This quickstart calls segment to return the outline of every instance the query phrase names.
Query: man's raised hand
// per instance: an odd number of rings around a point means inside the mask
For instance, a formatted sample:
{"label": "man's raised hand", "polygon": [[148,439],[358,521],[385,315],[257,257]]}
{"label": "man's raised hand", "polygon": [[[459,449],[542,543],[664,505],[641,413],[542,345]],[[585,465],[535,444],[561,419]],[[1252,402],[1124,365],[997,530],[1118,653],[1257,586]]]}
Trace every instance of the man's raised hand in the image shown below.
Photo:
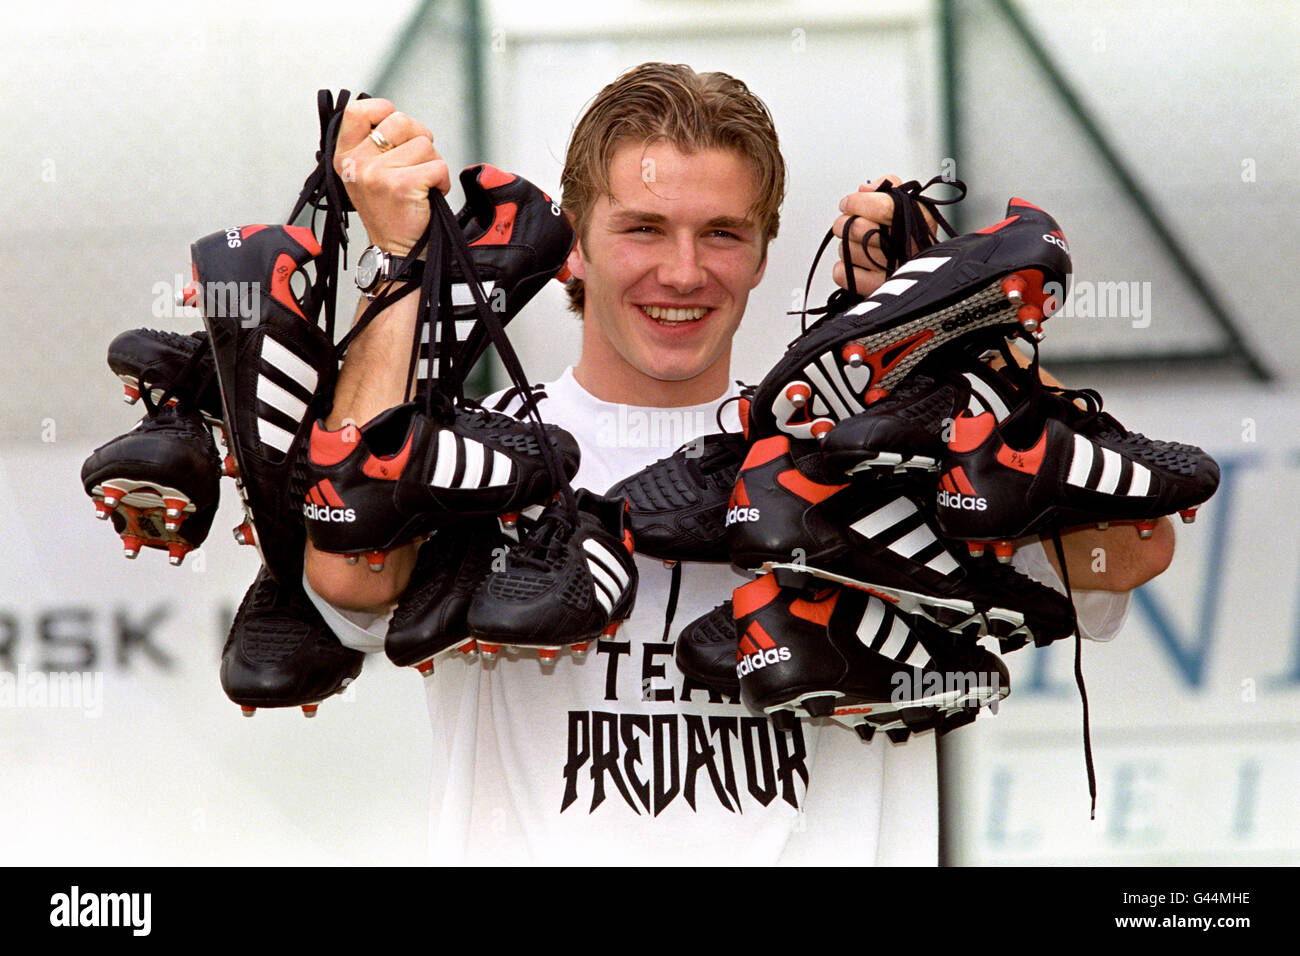
{"label": "man's raised hand", "polygon": [[[371,98],[354,101],[346,107],[340,127],[334,161],[336,173],[340,176],[368,234],[369,242],[392,254],[406,255],[423,234],[429,222],[428,192],[435,187],[445,195],[450,189],[449,167],[434,147],[432,134],[426,127],[399,111],[386,99]],[[376,139],[391,145],[383,150]]]}

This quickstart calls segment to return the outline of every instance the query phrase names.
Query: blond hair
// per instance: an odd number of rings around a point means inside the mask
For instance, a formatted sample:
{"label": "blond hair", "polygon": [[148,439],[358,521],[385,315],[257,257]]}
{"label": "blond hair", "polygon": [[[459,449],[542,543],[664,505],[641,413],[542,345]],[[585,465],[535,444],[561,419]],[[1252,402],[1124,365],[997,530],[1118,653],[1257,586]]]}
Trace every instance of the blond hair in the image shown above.
{"label": "blond hair", "polygon": [[[595,97],[575,127],[569,143],[561,184],[563,209],[571,215],[579,235],[584,237],[592,207],[603,196],[611,196],[609,170],[615,151],[627,144],[646,144],[663,141],[688,154],[711,148],[736,152],[754,173],[757,190],[754,206],[749,212],[760,224],[765,256],[767,244],[777,233],[785,185],[785,165],[772,119],[767,107],[742,81],[722,72],[697,73],[685,64],[645,63],[623,74]],[[572,310],[581,314],[584,300],[583,282],[575,277],[566,286]]]}

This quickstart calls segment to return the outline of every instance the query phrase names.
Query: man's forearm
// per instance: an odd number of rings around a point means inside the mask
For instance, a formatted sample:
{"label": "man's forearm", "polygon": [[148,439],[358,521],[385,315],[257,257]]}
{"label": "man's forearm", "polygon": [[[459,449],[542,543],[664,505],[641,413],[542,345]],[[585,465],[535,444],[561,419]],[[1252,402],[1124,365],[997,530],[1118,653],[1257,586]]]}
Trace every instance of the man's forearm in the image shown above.
{"label": "man's forearm", "polygon": [[[1092,528],[1063,533],[1061,537],[1071,588],[1084,590],[1129,591],[1159,575],[1168,567],[1173,557],[1175,537],[1172,522],[1163,517],[1157,524],[1151,538],[1141,539],[1132,523],[1113,523],[1105,531]],[[1060,568],[1054,545],[1049,538],[1043,538],[1043,545],[1050,562],[1060,575]]]}
{"label": "man's forearm", "polygon": [[[407,401],[407,378],[419,298],[417,292],[412,292],[377,315],[368,326],[349,346],[336,384],[332,409],[326,423],[329,429],[338,430],[347,419],[362,426],[381,412]],[[358,307],[357,319],[371,303],[363,298]]]}

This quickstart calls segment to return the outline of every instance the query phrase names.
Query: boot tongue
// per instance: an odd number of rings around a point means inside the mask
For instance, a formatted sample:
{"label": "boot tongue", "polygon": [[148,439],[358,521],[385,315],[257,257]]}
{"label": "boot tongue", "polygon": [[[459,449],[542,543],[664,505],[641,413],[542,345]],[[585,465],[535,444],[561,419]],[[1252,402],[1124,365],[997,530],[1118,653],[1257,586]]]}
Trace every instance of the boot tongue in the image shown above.
{"label": "boot tongue", "polygon": [[608,531],[618,537],[622,537],[622,519],[625,503],[624,496],[608,497],[597,495],[584,488],[576,490],[575,500],[578,511],[592,516]]}
{"label": "boot tongue", "polygon": [[419,410],[419,404],[415,402],[408,402],[381,412],[360,429],[362,439],[372,454],[382,456],[394,454],[402,448],[411,429],[414,417]]}

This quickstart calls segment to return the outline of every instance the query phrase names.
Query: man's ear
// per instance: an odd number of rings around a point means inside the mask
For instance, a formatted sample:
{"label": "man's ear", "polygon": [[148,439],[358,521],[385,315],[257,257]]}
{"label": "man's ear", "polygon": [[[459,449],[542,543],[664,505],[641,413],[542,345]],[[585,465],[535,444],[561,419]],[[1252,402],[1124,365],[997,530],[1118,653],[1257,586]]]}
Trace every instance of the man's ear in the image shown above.
{"label": "man's ear", "polygon": [[579,279],[585,280],[585,262],[582,251],[580,238],[577,238],[566,260],[566,264],[570,273],[571,277]]}

